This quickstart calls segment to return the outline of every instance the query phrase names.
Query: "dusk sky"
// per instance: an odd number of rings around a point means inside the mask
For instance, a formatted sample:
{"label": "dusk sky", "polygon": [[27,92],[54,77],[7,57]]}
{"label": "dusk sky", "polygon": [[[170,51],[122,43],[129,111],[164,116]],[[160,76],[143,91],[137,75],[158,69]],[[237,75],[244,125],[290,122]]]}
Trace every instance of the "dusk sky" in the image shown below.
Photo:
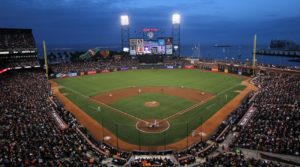
{"label": "dusk sky", "polygon": [[257,33],[259,44],[268,44],[271,39],[287,39],[300,43],[300,0],[191,0],[0,0],[0,28],[31,28],[33,30],[37,44],[40,45],[42,40],[46,40],[48,44],[58,44],[62,47],[84,44],[85,45],[103,45],[120,44],[120,15],[124,14],[128,14],[130,18],[130,26],[131,32],[139,31],[144,27],[155,27],[160,29],[164,32],[166,36],[171,34],[171,15],[176,12],[180,13],[182,18],[181,31],[181,39],[182,43],[187,45],[197,42],[204,44],[216,43],[239,44],[252,44],[253,33]]}

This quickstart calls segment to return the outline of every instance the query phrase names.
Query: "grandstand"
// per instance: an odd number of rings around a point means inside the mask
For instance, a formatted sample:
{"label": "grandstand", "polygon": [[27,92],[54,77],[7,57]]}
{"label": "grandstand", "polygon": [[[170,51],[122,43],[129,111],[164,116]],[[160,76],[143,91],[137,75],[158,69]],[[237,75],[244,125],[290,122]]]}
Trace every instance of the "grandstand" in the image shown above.
{"label": "grandstand", "polygon": [[[220,165],[227,166],[300,166],[299,152],[300,148],[299,136],[300,126],[299,122],[300,104],[300,76],[298,71],[286,70],[279,68],[271,68],[260,66],[255,69],[250,65],[241,63],[215,62],[191,60],[180,58],[165,59],[160,66],[149,66],[149,68],[178,68],[185,67],[209,73],[229,75],[243,75],[248,77],[257,90],[252,91],[244,97],[240,105],[225,118],[214,132],[204,139],[181,150],[164,150],[150,151],[136,150],[126,151],[108,144],[92,133],[73,112],[67,110],[65,104],[60,98],[55,96],[55,91],[50,85],[44,74],[44,70],[37,64],[37,52],[32,31],[28,29],[0,29],[0,49],[1,69],[5,69],[0,75],[0,166],[134,166],[203,166],[207,167]],[[58,63],[51,65],[53,79],[67,77],[71,79],[75,76],[80,77],[93,75],[99,73],[143,69],[145,65],[140,66],[139,61],[126,56],[117,56],[111,55],[107,57],[82,61],[78,60]],[[53,84],[53,80],[49,81]]]}
{"label": "grandstand", "polygon": [[39,67],[37,49],[35,45],[35,41],[31,29],[16,29],[0,28],[0,69],[7,68],[18,69],[22,68],[26,68]]}

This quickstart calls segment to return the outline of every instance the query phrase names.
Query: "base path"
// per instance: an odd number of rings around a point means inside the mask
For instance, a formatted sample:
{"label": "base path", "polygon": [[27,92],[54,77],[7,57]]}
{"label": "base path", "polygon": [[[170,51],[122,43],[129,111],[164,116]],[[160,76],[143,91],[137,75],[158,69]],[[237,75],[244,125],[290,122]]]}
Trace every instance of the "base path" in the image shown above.
{"label": "base path", "polygon": [[[53,80],[50,81],[54,95],[58,97],[64,104],[66,109],[72,113],[78,119],[80,123],[88,129],[97,140],[103,140],[104,137],[110,136],[110,140],[104,142],[110,145],[117,147],[122,150],[130,151],[135,150],[155,151],[162,150],[181,150],[187,148],[187,144],[192,145],[200,141],[201,139],[200,135],[188,136],[188,137],[174,143],[163,146],[140,146],[133,144],[131,144],[118,138],[108,130],[100,125],[101,124],[96,121],[78,107],[71,101],[59,92],[59,85]],[[200,125],[196,130],[194,134],[198,134],[202,131],[203,136],[202,137],[203,140],[206,140],[207,136],[214,132],[214,131],[230,113],[238,107],[243,99],[250,91],[257,90],[257,88],[249,83],[247,80],[242,83],[247,86],[244,90],[240,92],[237,96],[224,106],[217,112],[211,117],[202,124],[202,129]],[[131,88],[137,91],[138,94],[138,88]],[[110,95],[108,93],[106,97]],[[113,93],[111,97],[114,97]],[[94,97],[99,97],[98,95]],[[125,95],[122,96],[125,98]],[[95,99],[99,100],[98,98]]]}
{"label": "base path", "polygon": [[91,97],[93,99],[102,103],[109,104],[110,104],[119,100],[128,98],[129,97],[135,96],[146,93],[158,93],[165,94],[167,95],[180,97],[197,103],[209,98],[213,96],[213,94],[206,92],[201,91],[197,89],[186,88],[182,87],[176,87],[156,86],[149,86],[145,87],[134,87],[115,90],[114,90],[96,95]]}

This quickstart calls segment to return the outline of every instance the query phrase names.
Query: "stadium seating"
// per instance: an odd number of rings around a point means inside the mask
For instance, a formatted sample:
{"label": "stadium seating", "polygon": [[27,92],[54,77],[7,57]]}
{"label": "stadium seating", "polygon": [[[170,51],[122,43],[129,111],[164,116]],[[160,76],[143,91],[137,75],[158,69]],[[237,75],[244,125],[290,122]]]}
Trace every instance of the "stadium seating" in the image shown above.
{"label": "stadium seating", "polygon": [[35,42],[31,30],[27,29],[2,29],[1,27],[0,32],[0,50],[8,50],[13,49],[30,48],[35,48]]}
{"label": "stadium seating", "polygon": [[255,98],[253,103],[257,110],[254,115],[252,120],[250,120],[247,126],[241,129],[240,133],[237,138],[233,143],[233,147],[240,147],[282,154],[300,155],[299,129],[300,125],[300,100],[300,76],[296,75],[278,74],[274,73],[269,75],[259,77],[255,79],[255,83],[261,88]]}
{"label": "stadium seating", "polygon": [[[122,151],[95,139],[92,135],[69,111],[65,110],[64,105],[52,94],[50,86],[45,77],[43,69],[33,69],[12,70],[0,75],[0,160],[0,166],[96,166],[117,165],[122,166],[126,165],[135,166],[165,166],[190,165],[207,167],[220,165],[227,166],[267,166],[274,167],[285,166],[281,163],[251,158],[244,156],[243,152],[235,153],[235,148],[243,148],[281,154],[291,155],[299,157],[300,144],[299,140],[300,114],[300,75],[292,74],[285,74],[279,71],[255,76],[252,82],[260,88],[258,92],[252,92],[242,101],[241,105],[228,116],[210,137],[208,141],[202,141],[191,146],[187,149],[179,151],[157,152],[128,152]],[[117,60],[112,59],[82,62],[78,61],[49,65],[54,74],[60,73],[65,74],[72,72],[86,72],[96,70],[118,70],[124,67],[136,67],[140,65],[137,60],[125,58]],[[0,50],[35,48],[34,39],[31,30],[12,30],[0,29]],[[5,60],[3,67],[8,66],[21,67],[38,65],[35,57],[29,58]],[[191,65],[184,59],[166,59],[162,66],[180,66]],[[256,107],[256,112],[244,127],[238,124],[250,107]],[[229,148],[225,149],[223,143],[227,135],[233,133],[235,134]],[[103,163],[109,159],[109,163]]]}

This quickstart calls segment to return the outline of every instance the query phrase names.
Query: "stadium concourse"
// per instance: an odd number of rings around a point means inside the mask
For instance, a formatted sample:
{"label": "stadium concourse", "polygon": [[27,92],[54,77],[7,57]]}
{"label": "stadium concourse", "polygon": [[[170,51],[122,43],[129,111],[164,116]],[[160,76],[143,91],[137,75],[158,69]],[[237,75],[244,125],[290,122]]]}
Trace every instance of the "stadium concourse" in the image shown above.
{"label": "stadium concourse", "polygon": [[[0,73],[0,166],[135,166],[203,166],[207,167],[214,166],[268,166],[272,167],[289,166],[300,166],[299,157],[300,144],[299,140],[300,122],[300,73],[281,70],[274,70],[262,69],[252,78],[252,82],[259,87],[258,91],[250,93],[243,101],[241,105],[226,118],[215,132],[207,141],[202,141],[184,150],[176,152],[171,150],[155,152],[146,152],[138,151],[124,152],[95,139],[91,134],[69,111],[65,110],[64,105],[52,94],[50,86],[42,68],[36,68],[27,62],[37,62],[31,58],[27,61],[25,54],[22,59],[18,59],[17,62],[23,62],[32,68],[14,68],[20,64],[13,64],[14,60],[10,57],[7,64],[1,64],[0,70],[9,67],[7,71]],[[80,61],[54,65],[52,70],[56,73],[83,72],[93,70],[110,70],[124,66],[135,67],[139,63],[127,57],[123,59],[93,60],[81,62]],[[6,44],[14,41],[7,41],[7,35],[28,33],[28,31],[11,31],[2,38],[0,42]],[[179,59],[167,60],[165,64],[189,65],[188,61]],[[12,52],[16,45],[1,45],[1,50],[8,50],[9,55],[5,55],[6,58],[15,54]],[[26,49],[31,40],[24,40],[23,44],[17,44],[22,58],[22,50]],[[33,38],[31,34],[23,37]],[[222,63],[215,65],[222,68]],[[196,68],[205,67],[199,64]]]}

